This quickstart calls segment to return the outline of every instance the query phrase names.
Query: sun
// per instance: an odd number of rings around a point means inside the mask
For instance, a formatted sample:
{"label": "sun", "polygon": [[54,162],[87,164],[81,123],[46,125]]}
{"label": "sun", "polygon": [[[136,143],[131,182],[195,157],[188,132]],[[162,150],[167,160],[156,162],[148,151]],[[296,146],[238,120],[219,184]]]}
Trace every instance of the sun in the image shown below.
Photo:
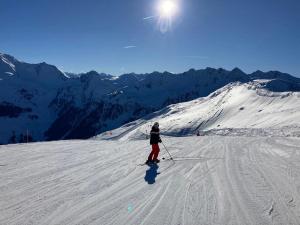
{"label": "sun", "polygon": [[179,12],[179,4],[181,0],[157,0],[157,15],[156,13],[157,20],[157,24],[161,33],[166,33],[172,30],[173,22],[175,18]]}
{"label": "sun", "polygon": [[161,17],[169,18],[175,15],[178,9],[178,7],[175,2],[174,0],[161,0],[159,3],[158,7],[159,11]]}

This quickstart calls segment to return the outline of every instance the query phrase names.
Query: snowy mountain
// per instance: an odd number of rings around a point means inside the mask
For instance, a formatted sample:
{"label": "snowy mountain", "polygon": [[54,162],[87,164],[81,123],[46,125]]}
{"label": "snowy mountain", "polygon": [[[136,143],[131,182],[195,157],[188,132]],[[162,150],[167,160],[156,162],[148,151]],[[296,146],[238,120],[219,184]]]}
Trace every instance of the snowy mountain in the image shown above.
{"label": "snowy mountain", "polygon": [[11,137],[11,142],[22,142],[27,129],[30,130],[30,136],[34,138],[34,140],[43,140],[43,133],[46,127],[52,122],[55,117],[48,109],[48,104],[56,95],[57,89],[61,88],[68,79],[66,75],[55,67],[45,63],[35,64],[30,64],[21,62],[10,56],[2,54],[0,56],[0,109],[0,121],[1,125],[0,132],[0,143],[5,143],[9,142]]}
{"label": "snowy mountain", "polygon": [[258,79],[266,80],[257,89],[262,90],[267,90],[279,93],[300,91],[300,79],[278,72],[271,72],[265,73],[258,71],[252,74],[246,74],[237,68],[231,71],[209,68],[201,70],[190,70],[182,74],[162,73],[155,72],[148,74],[126,74],[119,77],[98,73],[94,71],[78,75],[65,73],[53,66],[45,63],[31,64],[19,61],[13,57],[5,54],[0,54],[0,124],[0,144],[11,143],[27,141],[28,136],[32,141],[83,138],[89,138],[102,132],[117,128],[124,124],[138,119],[172,104],[188,101],[207,96],[221,88],[232,83],[237,82],[244,84],[253,82]]}
{"label": "snowy mountain", "polygon": [[208,96],[187,102],[175,104],[166,107],[161,110],[109,132],[105,132],[98,136],[101,139],[144,139],[148,134],[153,123],[158,120],[161,125],[161,131],[164,135],[171,136],[209,135],[262,136],[295,136],[300,137],[300,92],[275,92],[267,90],[266,87],[278,90],[278,86],[273,85],[274,81],[264,80],[255,80],[251,82],[243,83],[238,82],[229,84],[219,89]]}

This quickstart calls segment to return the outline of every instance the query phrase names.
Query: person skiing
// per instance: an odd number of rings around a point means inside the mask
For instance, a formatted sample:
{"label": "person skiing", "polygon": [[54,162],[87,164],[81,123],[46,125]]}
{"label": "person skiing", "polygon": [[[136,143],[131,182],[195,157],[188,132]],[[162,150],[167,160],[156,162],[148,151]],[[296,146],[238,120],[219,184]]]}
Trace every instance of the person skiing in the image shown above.
{"label": "person skiing", "polygon": [[160,133],[159,127],[159,123],[157,122],[155,122],[151,129],[150,136],[150,145],[152,145],[152,150],[148,157],[148,161],[147,159],[146,164],[153,163],[158,163],[161,161],[157,159],[157,158],[159,154],[160,150],[158,143],[161,143],[162,141],[160,137],[159,131]]}

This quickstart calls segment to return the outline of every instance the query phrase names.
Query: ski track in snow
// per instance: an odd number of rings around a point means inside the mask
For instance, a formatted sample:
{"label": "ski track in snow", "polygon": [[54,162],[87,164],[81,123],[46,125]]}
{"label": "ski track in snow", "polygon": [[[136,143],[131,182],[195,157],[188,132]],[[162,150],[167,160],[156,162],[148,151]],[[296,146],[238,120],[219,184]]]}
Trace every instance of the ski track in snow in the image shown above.
{"label": "ski track in snow", "polygon": [[[162,138],[176,161],[165,160],[159,164],[158,173],[153,184],[149,184],[144,180],[148,166],[137,166],[146,159],[150,149],[148,140],[122,141],[66,141],[0,146],[0,225],[19,225],[40,224],[55,225],[76,224],[111,225],[115,224],[150,225],[249,225],[264,225],[269,224],[300,225],[300,139],[279,137],[230,137],[209,136],[205,137],[196,137]],[[160,158],[169,156],[161,146]]]}

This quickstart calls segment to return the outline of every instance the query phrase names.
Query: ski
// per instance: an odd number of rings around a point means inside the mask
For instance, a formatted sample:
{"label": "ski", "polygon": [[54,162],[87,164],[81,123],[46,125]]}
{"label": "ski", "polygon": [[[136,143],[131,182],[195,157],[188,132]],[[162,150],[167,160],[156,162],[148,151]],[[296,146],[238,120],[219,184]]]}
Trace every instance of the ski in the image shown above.
{"label": "ski", "polygon": [[159,164],[159,161],[158,163],[154,162],[152,163],[144,163],[138,164],[138,166],[142,166],[147,165],[151,166],[152,165]]}

